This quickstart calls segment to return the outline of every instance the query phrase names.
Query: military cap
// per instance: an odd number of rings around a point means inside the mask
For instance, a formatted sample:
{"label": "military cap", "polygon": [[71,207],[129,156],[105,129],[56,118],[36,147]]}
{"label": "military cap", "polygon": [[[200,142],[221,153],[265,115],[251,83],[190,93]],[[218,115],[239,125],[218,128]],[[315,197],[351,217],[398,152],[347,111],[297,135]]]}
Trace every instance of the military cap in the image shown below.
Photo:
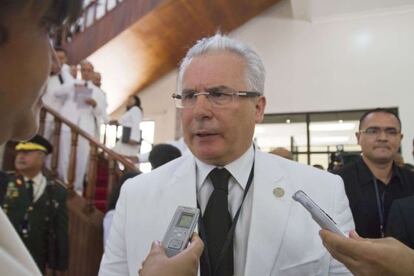
{"label": "military cap", "polygon": [[35,150],[41,151],[47,154],[52,153],[53,149],[52,145],[43,137],[39,135],[35,135],[34,137],[27,141],[22,141],[17,144],[15,148],[16,151],[37,151]]}

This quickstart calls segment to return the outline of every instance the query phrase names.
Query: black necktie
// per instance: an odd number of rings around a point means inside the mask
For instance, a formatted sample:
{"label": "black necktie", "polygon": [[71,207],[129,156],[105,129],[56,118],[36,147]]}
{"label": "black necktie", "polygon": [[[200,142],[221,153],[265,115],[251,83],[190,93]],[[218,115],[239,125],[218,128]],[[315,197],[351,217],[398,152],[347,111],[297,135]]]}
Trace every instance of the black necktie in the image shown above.
{"label": "black necktie", "polygon": [[225,169],[214,168],[210,173],[209,176],[213,184],[214,189],[210,197],[203,216],[203,223],[205,227],[209,259],[210,261],[211,275],[218,276],[229,276],[233,275],[233,242],[231,242],[220,261],[219,267],[216,269],[220,254],[228,232],[231,226],[232,222],[231,216],[228,210],[228,181],[230,177],[230,173]]}
{"label": "black necktie", "polygon": [[26,181],[26,187],[27,193],[29,197],[30,202],[33,202],[33,182],[34,184],[33,180],[30,179]]}

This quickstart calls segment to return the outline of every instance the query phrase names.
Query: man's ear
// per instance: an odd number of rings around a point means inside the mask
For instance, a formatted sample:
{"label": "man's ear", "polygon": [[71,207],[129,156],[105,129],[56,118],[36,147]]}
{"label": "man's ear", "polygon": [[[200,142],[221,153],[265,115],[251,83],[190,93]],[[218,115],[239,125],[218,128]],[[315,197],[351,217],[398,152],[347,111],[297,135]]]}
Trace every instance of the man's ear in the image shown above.
{"label": "man's ear", "polygon": [[256,102],[256,107],[255,105],[256,111],[255,118],[255,122],[258,123],[262,122],[264,117],[264,112],[266,104],[266,100],[265,96],[260,96]]}

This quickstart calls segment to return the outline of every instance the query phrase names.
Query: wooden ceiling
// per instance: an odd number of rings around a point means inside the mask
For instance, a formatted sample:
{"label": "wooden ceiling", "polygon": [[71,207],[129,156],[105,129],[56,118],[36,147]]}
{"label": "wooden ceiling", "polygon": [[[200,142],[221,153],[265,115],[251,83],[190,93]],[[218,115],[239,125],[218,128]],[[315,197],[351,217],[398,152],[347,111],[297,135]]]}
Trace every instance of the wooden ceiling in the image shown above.
{"label": "wooden ceiling", "polygon": [[[219,30],[224,33],[233,30],[281,0],[170,0],[162,2],[125,30],[94,53],[89,58],[103,77],[103,88],[108,94],[109,112],[116,111],[130,94],[137,93],[147,86],[175,68],[188,49],[200,38],[211,35]],[[126,6],[131,1],[142,1],[140,0],[124,0]]]}

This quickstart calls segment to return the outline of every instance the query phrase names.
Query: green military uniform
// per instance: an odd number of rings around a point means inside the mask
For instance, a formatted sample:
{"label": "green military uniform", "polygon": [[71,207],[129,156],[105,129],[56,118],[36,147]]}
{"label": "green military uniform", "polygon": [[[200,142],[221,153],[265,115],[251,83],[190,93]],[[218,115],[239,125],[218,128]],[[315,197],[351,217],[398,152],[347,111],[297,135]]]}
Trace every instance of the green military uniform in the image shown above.
{"label": "green military uniform", "polygon": [[2,205],[5,194],[7,190],[8,179],[9,179],[7,174],[1,171],[0,172],[0,206]]}
{"label": "green military uniform", "polygon": [[68,263],[68,220],[66,202],[66,189],[49,179],[43,192],[37,200],[33,201],[33,196],[29,194],[32,191],[23,177],[15,174],[10,174],[5,195],[2,204],[2,208],[19,234],[41,271],[45,271],[46,266],[52,269],[59,270],[66,270]]}

